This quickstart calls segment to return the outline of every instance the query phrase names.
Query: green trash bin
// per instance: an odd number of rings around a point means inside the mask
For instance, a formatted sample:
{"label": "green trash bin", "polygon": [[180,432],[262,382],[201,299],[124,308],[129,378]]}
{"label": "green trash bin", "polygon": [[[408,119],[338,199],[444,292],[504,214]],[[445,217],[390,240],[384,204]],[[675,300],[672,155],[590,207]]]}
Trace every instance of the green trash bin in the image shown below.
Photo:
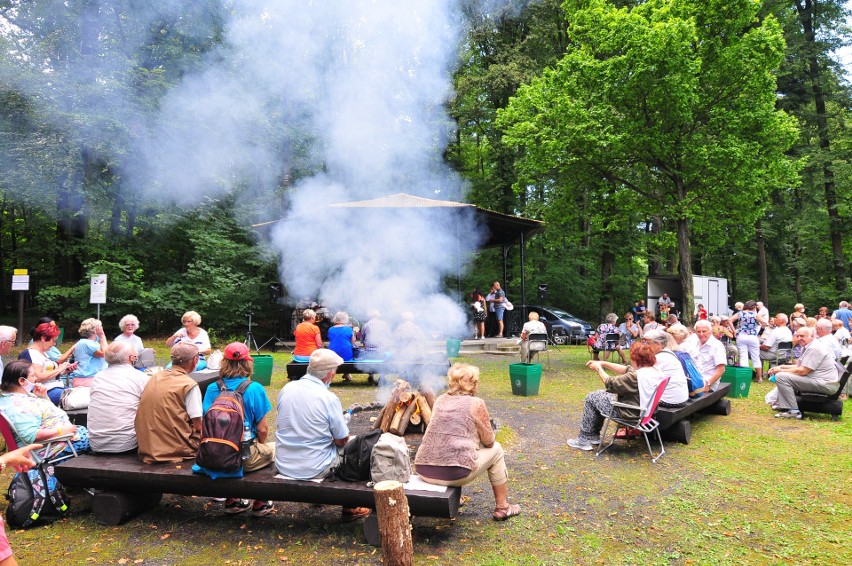
{"label": "green trash bin", "polygon": [[537,396],[539,392],[540,380],[542,372],[542,364],[537,364],[516,363],[509,366],[512,391],[513,395],[526,396]]}
{"label": "green trash bin", "polygon": [[64,327],[60,327],[59,330],[60,331],[56,344],[58,345],[62,345],[64,338]]}
{"label": "green trash bin", "polygon": [[446,349],[448,358],[454,358],[459,356],[460,349],[461,345],[461,339],[449,338],[446,342]]}
{"label": "green trash bin", "polygon": [[726,366],[725,371],[721,379],[722,382],[731,383],[731,388],[727,396],[733,398],[744,397],[748,397],[750,387],[752,380],[753,371],[751,367],[730,366]]}
{"label": "green trash bin", "polygon": [[254,366],[253,373],[251,377],[252,381],[257,382],[265,386],[269,386],[271,383],[271,378],[273,366],[273,357],[270,355],[262,355],[256,354],[252,356],[254,360]]}

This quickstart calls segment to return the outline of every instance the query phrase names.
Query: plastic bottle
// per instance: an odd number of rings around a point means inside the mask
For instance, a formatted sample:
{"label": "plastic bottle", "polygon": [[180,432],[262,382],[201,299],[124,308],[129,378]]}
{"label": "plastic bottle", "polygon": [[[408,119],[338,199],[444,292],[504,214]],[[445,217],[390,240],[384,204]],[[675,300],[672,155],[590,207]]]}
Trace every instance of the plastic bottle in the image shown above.
{"label": "plastic bottle", "polygon": [[245,460],[249,456],[252,437],[251,429],[248,425],[244,425],[244,432],[242,437],[241,454],[241,459]]}
{"label": "plastic bottle", "polygon": [[344,421],[347,425],[350,423],[352,415],[352,409],[345,411],[343,417]]}

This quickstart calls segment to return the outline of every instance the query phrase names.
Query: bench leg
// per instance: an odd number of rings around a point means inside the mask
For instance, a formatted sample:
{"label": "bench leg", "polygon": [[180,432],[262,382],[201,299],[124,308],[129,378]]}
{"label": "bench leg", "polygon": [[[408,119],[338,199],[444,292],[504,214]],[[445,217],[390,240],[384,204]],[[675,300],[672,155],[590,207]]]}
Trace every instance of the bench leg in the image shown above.
{"label": "bench leg", "polygon": [[119,525],[152,508],[159,504],[163,494],[140,493],[105,491],[98,491],[92,498],[92,510],[96,521],[103,525],[114,526]]}
{"label": "bench leg", "polygon": [[700,412],[709,414],[726,416],[730,414],[731,410],[731,405],[729,399],[721,399],[714,404],[700,410]]}
{"label": "bench leg", "polygon": [[381,536],[378,523],[377,513],[374,510],[363,522],[363,530],[365,541],[368,544],[372,546],[381,547]]}
{"label": "bench leg", "polygon": [[673,424],[662,432],[663,437],[668,440],[676,441],[685,444],[689,444],[691,437],[691,425],[690,421],[684,419]]}

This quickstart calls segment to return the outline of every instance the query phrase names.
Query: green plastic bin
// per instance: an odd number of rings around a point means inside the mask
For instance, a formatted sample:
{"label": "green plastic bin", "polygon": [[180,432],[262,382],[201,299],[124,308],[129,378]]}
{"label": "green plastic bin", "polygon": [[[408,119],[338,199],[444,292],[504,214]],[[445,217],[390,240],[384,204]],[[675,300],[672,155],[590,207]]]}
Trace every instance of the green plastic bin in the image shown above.
{"label": "green plastic bin", "polygon": [[273,366],[273,357],[270,355],[262,355],[256,354],[252,356],[254,360],[254,366],[253,373],[251,377],[252,381],[257,382],[265,386],[269,386],[271,383],[271,378]]}
{"label": "green plastic bin", "polygon": [[509,366],[512,391],[513,395],[524,396],[534,396],[538,395],[542,370],[542,364],[536,364],[516,363]]}
{"label": "green plastic bin", "polygon": [[459,356],[460,349],[461,345],[461,339],[449,338],[446,342],[446,349],[448,358],[454,358]]}
{"label": "green plastic bin", "polygon": [[748,397],[750,387],[752,380],[753,371],[751,367],[730,366],[726,366],[725,371],[721,379],[722,382],[731,383],[731,388],[727,396],[732,398],[743,397]]}
{"label": "green plastic bin", "polygon": [[63,344],[64,336],[64,331],[65,333],[64,327],[60,327],[59,330],[60,332],[56,343],[57,345],[61,345]]}

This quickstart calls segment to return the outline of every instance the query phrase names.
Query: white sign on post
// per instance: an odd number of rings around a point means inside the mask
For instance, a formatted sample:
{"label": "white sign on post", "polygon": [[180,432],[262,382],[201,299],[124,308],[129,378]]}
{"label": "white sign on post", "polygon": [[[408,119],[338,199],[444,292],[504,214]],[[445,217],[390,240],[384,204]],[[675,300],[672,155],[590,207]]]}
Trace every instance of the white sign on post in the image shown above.
{"label": "white sign on post", "polygon": [[12,280],[12,291],[29,291],[29,275],[13,275]]}
{"label": "white sign on post", "polygon": [[91,277],[90,290],[90,304],[106,304],[107,286],[107,274],[100,274]]}

